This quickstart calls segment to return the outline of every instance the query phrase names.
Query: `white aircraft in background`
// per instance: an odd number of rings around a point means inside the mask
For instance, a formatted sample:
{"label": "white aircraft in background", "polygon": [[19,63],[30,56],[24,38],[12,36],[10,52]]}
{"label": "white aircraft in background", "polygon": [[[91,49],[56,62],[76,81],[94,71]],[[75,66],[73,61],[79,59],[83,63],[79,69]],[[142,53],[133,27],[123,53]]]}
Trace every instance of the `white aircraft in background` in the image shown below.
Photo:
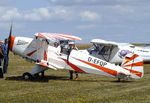
{"label": "white aircraft in background", "polygon": [[86,53],[84,54],[89,54],[95,57],[99,58],[108,62],[119,64],[121,64],[123,61],[124,56],[128,54],[129,53],[134,53],[139,55],[144,59],[144,63],[150,63],[150,48],[146,47],[142,47],[133,45],[128,43],[119,43],[110,41],[106,41],[101,39],[93,39],[92,41],[91,39],[92,47],[89,48],[85,50],[82,50],[82,52]]}
{"label": "white aircraft in background", "polygon": [[[24,58],[28,60],[35,61],[35,66],[30,73],[28,72],[24,73],[23,76],[25,79],[29,79],[49,69],[57,70],[60,69],[71,70],[76,71],[82,73],[89,73],[102,75],[111,77],[115,77],[119,79],[119,80],[122,79],[126,80],[131,78],[138,79],[142,77],[143,77],[144,73],[143,66],[143,60],[139,55],[132,53],[130,53],[125,56],[121,66],[116,65],[108,62],[98,57],[96,57],[89,53],[89,54],[84,53],[82,50],[72,50],[69,55],[64,52],[66,49],[65,47],[69,41],[76,40],[81,40],[81,38],[75,36],[63,34],[49,33],[36,33],[34,38],[22,37],[16,37],[11,35],[12,30],[12,26],[10,30],[9,41],[9,49],[14,53],[19,55]],[[55,42],[59,42],[60,45],[55,47],[54,44]]]}
{"label": "white aircraft in background", "polygon": [[5,42],[1,40],[0,41],[0,45]]}

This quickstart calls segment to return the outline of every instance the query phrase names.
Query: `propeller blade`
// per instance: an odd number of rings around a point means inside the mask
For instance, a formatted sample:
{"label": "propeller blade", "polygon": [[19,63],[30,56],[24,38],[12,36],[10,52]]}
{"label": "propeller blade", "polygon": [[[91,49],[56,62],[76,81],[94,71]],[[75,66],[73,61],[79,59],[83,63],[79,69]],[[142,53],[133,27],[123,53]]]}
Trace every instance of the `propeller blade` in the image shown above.
{"label": "propeller blade", "polygon": [[9,35],[8,40],[8,44],[7,53],[7,57],[9,54],[10,46],[12,33],[12,23],[11,25]]}

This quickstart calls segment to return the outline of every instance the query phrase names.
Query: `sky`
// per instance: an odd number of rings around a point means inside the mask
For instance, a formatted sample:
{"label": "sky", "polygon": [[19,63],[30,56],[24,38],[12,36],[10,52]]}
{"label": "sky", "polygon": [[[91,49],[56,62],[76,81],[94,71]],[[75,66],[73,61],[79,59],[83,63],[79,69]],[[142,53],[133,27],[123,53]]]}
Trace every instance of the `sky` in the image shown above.
{"label": "sky", "polygon": [[91,39],[97,38],[102,39],[119,42],[140,43],[150,43],[150,0],[0,0],[0,41],[8,36],[11,23],[13,22],[13,35],[17,36],[21,36],[34,37],[34,34],[38,32],[59,33],[70,34],[78,36],[82,38],[82,43],[89,43]]}

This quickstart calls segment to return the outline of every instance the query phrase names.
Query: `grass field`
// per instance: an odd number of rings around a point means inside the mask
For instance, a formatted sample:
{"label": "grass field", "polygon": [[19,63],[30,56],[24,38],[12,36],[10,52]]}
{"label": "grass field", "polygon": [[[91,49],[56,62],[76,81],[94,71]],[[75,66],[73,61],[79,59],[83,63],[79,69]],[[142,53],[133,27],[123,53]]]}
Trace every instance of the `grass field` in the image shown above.
{"label": "grass field", "polygon": [[28,72],[31,71],[31,70],[34,65],[34,63],[29,63],[17,56],[13,56],[11,53],[8,73],[6,74],[4,79],[0,79],[0,103],[150,103],[150,65],[145,65],[145,74],[143,78],[139,80],[132,80],[125,82],[117,82],[117,79],[113,78],[110,78],[97,75],[89,74],[80,74],[80,79],[76,81],[77,80],[68,80],[69,74],[67,71],[57,70],[59,71],[50,70],[46,71],[46,76],[45,78],[41,78],[28,81],[22,79],[21,77],[24,72]]}

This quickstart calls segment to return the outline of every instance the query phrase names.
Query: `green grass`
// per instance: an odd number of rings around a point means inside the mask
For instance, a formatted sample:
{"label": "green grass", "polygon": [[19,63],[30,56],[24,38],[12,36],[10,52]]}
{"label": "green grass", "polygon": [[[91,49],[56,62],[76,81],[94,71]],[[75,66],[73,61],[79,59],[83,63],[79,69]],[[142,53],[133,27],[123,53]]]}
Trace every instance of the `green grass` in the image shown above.
{"label": "green grass", "polygon": [[99,75],[87,74],[79,74],[80,78],[78,81],[72,80],[68,80],[69,75],[68,71],[60,70],[57,71],[51,70],[46,71],[46,77],[42,79],[42,78],[32,80],[28,81],[22,79],[21,77],[24,72],[28,72],[31,71],[31,70],[34,65],[34,63],[29,63],[17,56],[15,56],[11,54],[10,59],[9,69],[7,74],[6,74],[4,79],[0,79],[0,103],[149,103],[150,101],[150,65],[145,65],[145,74],[143,78],[138,80],[131,80],[127,82],[116,82],[117,79],[113,78],[105,77]]}
{"label": "green grass", "polygon": [[86,49],[92,46],[92,44],[77,44],[76,46],[80,49]]}

